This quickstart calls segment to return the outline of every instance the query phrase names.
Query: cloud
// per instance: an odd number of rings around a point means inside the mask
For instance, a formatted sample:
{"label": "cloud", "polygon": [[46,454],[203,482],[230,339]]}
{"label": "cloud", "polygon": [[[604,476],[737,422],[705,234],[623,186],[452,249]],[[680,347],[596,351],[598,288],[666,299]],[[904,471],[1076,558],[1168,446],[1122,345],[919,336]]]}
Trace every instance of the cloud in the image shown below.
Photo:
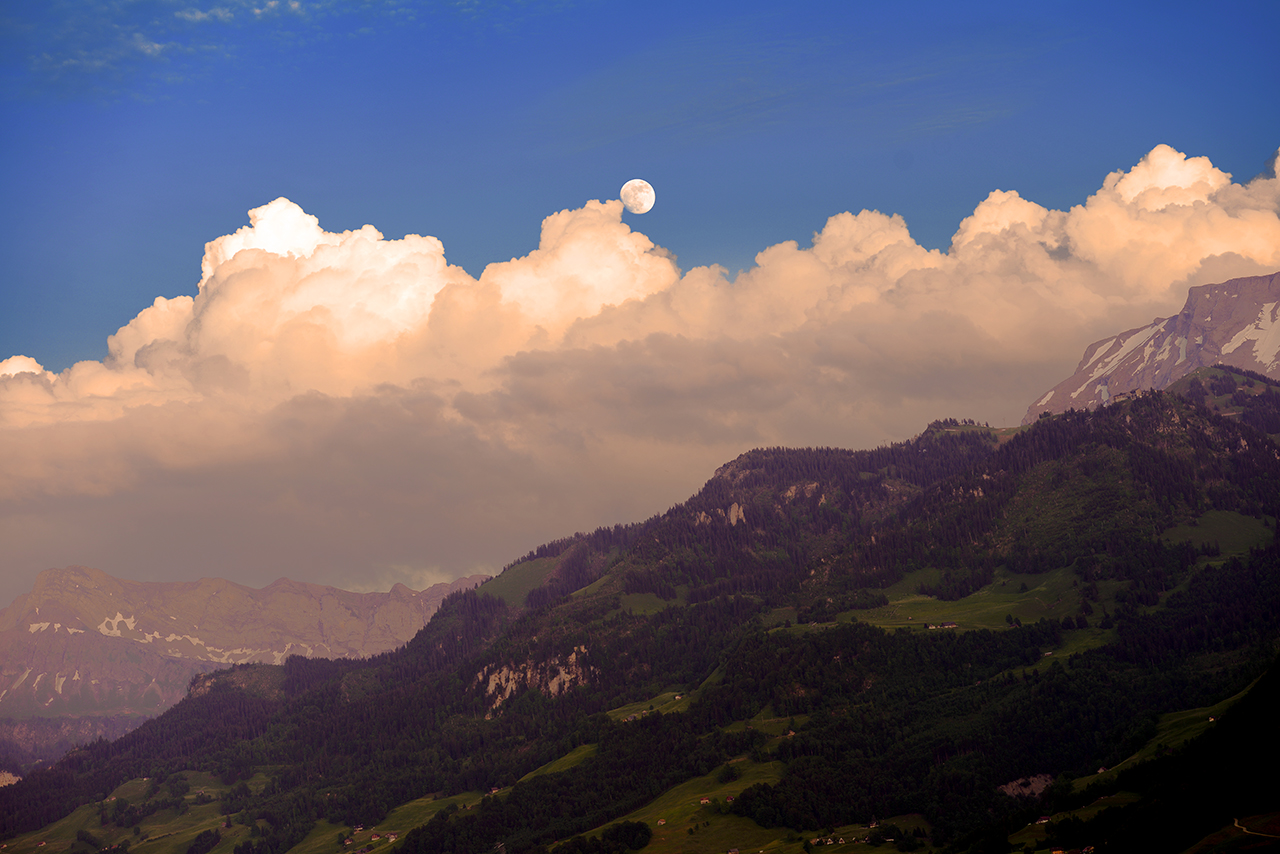
{"label": "cloud", "polygon": [[[123,3],[86,0],[70,4],[12,4],[5,11],[11,72],[4,81],[8,94],[39,95],[54,93],[66,96],[114,99],[127,92],[153,95],[234,55],[244,59],[259,38],[286,40],[293,50],[322,39],[317,17],[332,27],[350,5],[334,0],[265,0],[224,0],[216,4],[179,5],[172,3]],[[383,18],[391,17],[384,9],[365,9]]]}
{"label": "cloud", "polygon": [[170,91],[175,84],[205,75],[216,67],[222,79],[240,69],[250,71],[255,86],[261,83],[261,69],[285,49],[294,63],[338,36],[363,39],[411,27],[429,29],[458,22],[471,22],[472,29],[513,31],[538,18],[563,14],[573,4],[517,4],[472,0],[465,3],[381,2],[342,0],[218,0],[214,2],[121,3],[108,0],[79,0],[73,3],[5,4],[2,31],[10,73],[0,80],[0,92],[9,95],[56,95],[114,100],[123,95],[154,97]]}
{"label": "cloud", "polygon": [[228,23],[234,19],[234,10],[224,7],[213,7],[206,11],[196,8],[191,8],[175,11],[174,16],[188,22],[197,23],[212,20]]}
{"label": "cloud", "polygon": [[35,373],[43,373],[44,369],[35,359],[22,355],[16,355],[0,362],[0,376],[11,376],[20,373],[28,372]]}
{"label": "cloud", "polygon": [[690,494],[720,464],[753,446],[822,444],[865,447],[909,436],[944,415],[1015,424],[1031,399],[1071,370],[1085,344],[1179,308],[1189,284],[1280,268],[1280,180],[1265,175],[1240,185],[1207,161],[1159,145],[1130,170],[1110,174],[1094,195],[1067,211],[1048,210],[1014,191],[995,190],[960,223],[947,252],[920,247],[901,217],[866,210],[833,215],[807,248],[790,241],[766,248],[734,279],[717,266],[680,270],[671,254],[623,222],[620,201],[596,201],[546,217],[537,250],[470,275],[449,262],[439,239],[414,235],[390,241],[371,226],[334,234],[286,198],[249,211],[249,225],[206,244],[198,295],[157,299],[108,339],[108,356],[53,373],[21,354],[0,363],[0,523],[10,575],[78,561],[138,578],[217,574],[259,584],[283,575],[359,587],[494,569],[543,541],[580,529],[643,518]]}

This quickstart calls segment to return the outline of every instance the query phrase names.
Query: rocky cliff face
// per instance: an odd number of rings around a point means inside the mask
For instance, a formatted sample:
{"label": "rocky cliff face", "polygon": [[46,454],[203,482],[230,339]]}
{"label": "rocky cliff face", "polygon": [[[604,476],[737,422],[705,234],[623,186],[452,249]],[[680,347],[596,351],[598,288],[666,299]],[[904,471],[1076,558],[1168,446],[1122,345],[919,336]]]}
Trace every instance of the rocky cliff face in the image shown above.
{"label": "rocky cliff face", "polygon": [[490,705],[490,710],[486,717],[490,717],[493,711],[519,689],[534,688],[549,696],[557,696],[579,685],[588,684],[598,673],[598,669],[584,663],[588,652],[586,646],[577,646],[566,656],[557,656],[545,661],[537,662],[529,659],[521,664],[494,665],[483,668],[475,677],[475,684],[481,686],[486,700]]}
{"label": "rocky cliff face", "polygon": [[1269,276],[1252,277],[1190,288],[1185,308],[1175,317],[1153,319],[1152,323],[1091,344],[1073,375],[1036,400],[1029,408],[1022,423],[1032,422],[1043,412],[1061,413],[1069,409],[1093,409],[1122,394],[1144,389],[1161,389],[1198,368],[1220,364],[1248,369],[1280,380],[1280,272]]}
{"label": "rocky cliff face", "polygon": [[94,568],[72,567],[41,572],[33,589],[0,613],[0,716],[19,718],[38,715],[155,714],[182,699],[193,676],[238,662],[280,663],[290,655],[335,658],[365,657],[399,647],[424,625],[448,593],[479,584],[486,576],[472,576],[417,592],[399,584],[387,593],[360,593],[282,579],[262,589],[251,589],[220,578],[176,583],[122,581]]}
{"label": "rocky cliff face", "polygon": [[[140,725],[147,718],[136,715],[120,715],[98,714],[83,716],[34,717],[16,720],[5,718],[0,719],[0,757],[9,764],[29,765],[39,761],[55,761],[73,748],[99,739],[114,740]],[[0,772],[0,785],[5,785]]]}

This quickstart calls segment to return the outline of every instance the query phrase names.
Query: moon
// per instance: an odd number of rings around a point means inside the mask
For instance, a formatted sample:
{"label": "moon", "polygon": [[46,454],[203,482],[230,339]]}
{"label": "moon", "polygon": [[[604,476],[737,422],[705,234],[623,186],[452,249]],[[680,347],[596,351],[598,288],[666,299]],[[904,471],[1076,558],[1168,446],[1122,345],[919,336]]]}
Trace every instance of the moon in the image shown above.
{"label": "moon", "polygon": [[656,197],[654,189],[648,182],[641,179],[632,179],[625,183],[621,189],[620,194],[621,201],[629,212],[637,214],[643,214],[647,212],[653,207]]}

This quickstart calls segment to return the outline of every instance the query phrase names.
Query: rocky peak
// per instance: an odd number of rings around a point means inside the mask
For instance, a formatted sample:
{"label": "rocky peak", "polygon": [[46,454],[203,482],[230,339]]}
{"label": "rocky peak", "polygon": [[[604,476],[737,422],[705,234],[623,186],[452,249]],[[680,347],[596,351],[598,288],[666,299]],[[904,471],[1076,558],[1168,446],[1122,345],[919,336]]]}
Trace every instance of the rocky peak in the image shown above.
{"label": "rocky peak", "polygon": [[1162,389],[1198,368],[1219,364],[1248,369],[1280,380],[1280,273],[1190,288],[1183,310],[1173,317],[1153,319],[1152,323],[1091,344],[1073,374],[1031,404],[1022,423],[1031,423],[1043,412],[1060,413],[1070,409],[1094,409],[1120,396],[1139,390]]}

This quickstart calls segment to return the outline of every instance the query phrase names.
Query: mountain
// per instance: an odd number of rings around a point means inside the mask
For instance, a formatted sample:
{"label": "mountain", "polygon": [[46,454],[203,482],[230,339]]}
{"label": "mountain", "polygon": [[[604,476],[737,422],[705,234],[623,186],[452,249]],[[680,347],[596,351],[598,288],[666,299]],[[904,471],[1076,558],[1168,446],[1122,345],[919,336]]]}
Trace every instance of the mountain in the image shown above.
{"label": "mountain", "polygon": [[482,583],[488,576],[472,576],[417,592],[399,584],[387,593],[359,593],[282,579],[260,590],[213,578],[181,583],[126,581],[92,568],[70,567],[42,571],[32,588],[0,613],[0,715],[10,719],[66,715],[102,719],[50,727],[0,723],[0,741],[39,755],[44,731],[54,745],[79,736],[118,735],[123,721],[159,713],[184,697],[192,677],[238,662],[280,662],[290,655],[354,658],[372,656],[405,644],[430,618],[447,594]]}
{"label": "mountain", "polygon": [[1031,404],[1022,423],[1029,424],[1045,412],[1060,413],[1072,408],[1093,409],[1122,394],[1140,390],[1161,389],[1202,366],[1224,365],[1247,369],[1280,380],[1280,273],[1190,288],[1185,306],[1177,316],[1153,319],[1152,323],[1091,344],[1073,374]]}
{"label": "mountain", "polygon": [[[0,791],[0,836],[19,854],[49,839],[88,853],[127,844],[141,853],[273,854],[394,848],[398,854],[588,852],[766,850],[795,854],[828,837],[894,836],[899,849],[1008,850],[1011,836],[1048,847],[1037,817],[1060,813],[1054,837],[1105,840],[1106,827],[1065,823],[1129,779],[1116,776],[1151,754],[1172,774],[1208,774],[1215,792],[1192,822],[1160,820],[1161,850],[1183,850],[1210,830],[1275,811],[1267,790],[1222,767],[1239,758],[1204,750],[1179,765],[1180,745],[1219,731],[1218,745],[1252,744],[1250,760],[1266,767],[1278,757],[1265,728],[1280,639],[1280,449],[1258,428],[1174,395],[1154,392],[1093,411],[1078,410],[1005,431],[945,419],[910,441],[867,451],[771,448],[751,451],[721,467],[695,496],[648,520],[567,537],[535,549],[479,588],[450,594],[427,625],[403,647],[363,660],[286,659],[281,665],[249,663],[201,676],[178,705],[114,742],[92,744]],[[1165,817],[1187,791],[1139,803]]]}
{"label": "mountain", "polygon": [[112,740],[129,732],[145,721],[147,717],[137,714],[116,714],[105,713],[90,715],[65,715],[50,717],[0,718],[0,762],[14,771],[40,763],[55,761],[77,746],[103,739]]}

